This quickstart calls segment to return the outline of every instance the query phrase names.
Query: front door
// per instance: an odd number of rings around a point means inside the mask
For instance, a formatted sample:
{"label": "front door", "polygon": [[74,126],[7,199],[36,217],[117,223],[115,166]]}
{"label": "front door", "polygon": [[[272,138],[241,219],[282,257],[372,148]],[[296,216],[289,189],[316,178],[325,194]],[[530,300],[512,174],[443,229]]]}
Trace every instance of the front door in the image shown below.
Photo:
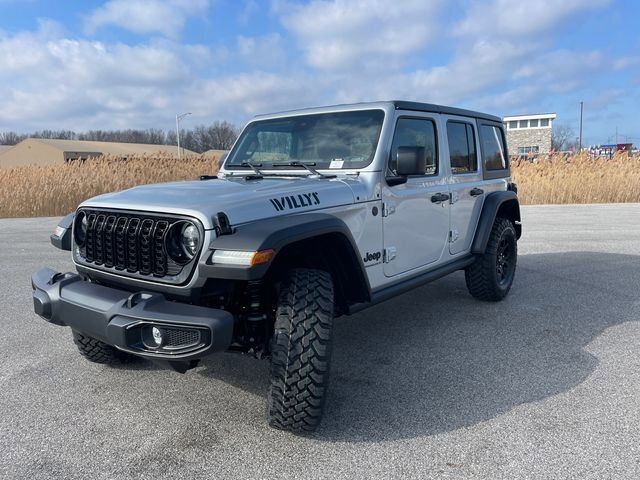
{"label": "front door", "polygon": [[398,117],[388,163],[387,174],[392,177],[395,173],[395,161],[398,147],[424,147],[427,154],[427,170],[425,175],[410,176],[405,183],[391,186],[387,184],[383,189],[383,233],[385,250],[384,255],[384,275],[390,277],[441,261],[446,250],[449,228],[449,192],[438,151],[439,115],[421,115],[413,113]]}
{"label": "front door", "polygon": [[485,192],[483,186],[481,169],[479,163],[477,134],[475,121],[456,116],[443,116],[442,120],[446,127],[447,137],[448,157],[451,174],[450,178],[451,206],[450,216],[451,222],[450,228],[449,251],[452,256],[470,249],[482,207]]}

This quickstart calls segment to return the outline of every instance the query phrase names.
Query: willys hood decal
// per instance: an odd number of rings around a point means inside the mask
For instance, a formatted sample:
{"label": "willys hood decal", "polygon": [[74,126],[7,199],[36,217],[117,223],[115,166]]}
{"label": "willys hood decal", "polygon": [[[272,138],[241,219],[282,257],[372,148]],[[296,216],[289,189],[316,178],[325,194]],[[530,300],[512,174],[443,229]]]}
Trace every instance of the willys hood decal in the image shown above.
{"label": "willys hood decal", "polygon": [[208,230],[213,228],[212,217],[219,212],[224,212],[228,216],[230,223],[234,225],[275,216],[327,208],[354,203],[354,193],[346,182],[337,178],[329,179],[301,177],[267,177],[247,180],[243,177],[227,177],[223,179],[177,182],[139,186],[127,190],[101,195],[85,201],[81,206],[97,207],[182,214],[198,218]]}

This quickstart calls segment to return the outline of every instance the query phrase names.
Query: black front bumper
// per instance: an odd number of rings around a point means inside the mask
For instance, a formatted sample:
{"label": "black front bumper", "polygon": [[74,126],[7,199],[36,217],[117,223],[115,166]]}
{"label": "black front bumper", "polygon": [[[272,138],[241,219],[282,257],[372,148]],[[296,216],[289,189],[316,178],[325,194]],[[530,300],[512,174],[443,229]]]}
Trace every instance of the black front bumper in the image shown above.
{"label": "black front bumper", "polygon": [[[48,268],[43,268],[32,275],[34,311],[51,324],[66,326],[133,354],[154,359],[188,361],[198,359],[208,354],[227,349],[232,341],[234,318],[230,313],[222,310],[169,301],[162,294],[149,292],[133,293],[88,282],[76,273],[60,273]],[[152,327],[156,327],[169,338],[179,340],[170,344],[155,345],[150,333]]]}

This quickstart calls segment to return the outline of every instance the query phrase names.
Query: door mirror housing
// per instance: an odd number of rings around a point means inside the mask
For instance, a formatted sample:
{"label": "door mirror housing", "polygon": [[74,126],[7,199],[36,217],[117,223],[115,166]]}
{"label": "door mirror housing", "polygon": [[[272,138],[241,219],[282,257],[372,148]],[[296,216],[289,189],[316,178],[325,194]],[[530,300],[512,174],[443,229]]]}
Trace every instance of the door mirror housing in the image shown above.
{"label": "door mirror housing", "polygon": [[422,175],[426,175],[426,166],[427,162],[426,149],[423,147],[408,147],[404,146],[397,148],[396,161],[396,171],[398,176]]}

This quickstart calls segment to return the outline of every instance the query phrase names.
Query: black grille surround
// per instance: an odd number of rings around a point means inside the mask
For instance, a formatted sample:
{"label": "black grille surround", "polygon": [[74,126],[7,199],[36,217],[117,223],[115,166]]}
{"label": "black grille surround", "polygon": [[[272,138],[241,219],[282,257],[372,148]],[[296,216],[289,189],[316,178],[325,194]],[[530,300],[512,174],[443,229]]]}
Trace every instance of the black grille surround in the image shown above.
{"label": "black grille surround", "polygon": [[166,252],[166,236],[172,226],[178,223],[189,222],[196,226],[200,232],[201,244],[204,240],[204,229],[199,221],[191,217],[167,214],[83,207],[77,210],[76,219],[81,213],[87,217],[87,232],[85,242],[79,247],[74,240],[73,257],[77,264],[117,275],[168,284],[180,285],[187,281],[194,269],[202,249],[202,245],[192,259],[184,265],[173,260]]}

